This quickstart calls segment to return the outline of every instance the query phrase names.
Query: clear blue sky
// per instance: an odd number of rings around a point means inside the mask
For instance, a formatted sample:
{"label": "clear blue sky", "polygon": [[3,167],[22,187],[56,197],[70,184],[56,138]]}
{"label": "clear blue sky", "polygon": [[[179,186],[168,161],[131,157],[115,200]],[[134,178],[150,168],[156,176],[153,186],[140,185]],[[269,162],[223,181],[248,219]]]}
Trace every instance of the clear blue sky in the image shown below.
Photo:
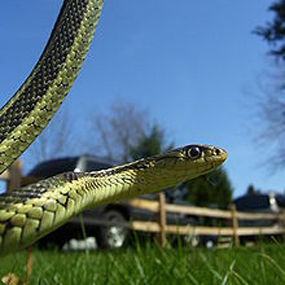
{"label": "clear blue sky", "polygon": [[[285,187],[284,170],[272,175],[264,166],[266,159],[265,150],[255,141],[253,129],[260,127],[255,121],[256,117],[255,102],[251,94],[258,94],[257,84],[261,74],[270,67],[266,53],[268,46],[260,38],[252,34],[252,29],[271,18],[267,10],[272,0],[244,1],[209,0],[205,1],[125,0],[110,0],[106,2],[95,38],[82,70],[64,105],[75,120],[79,136],[86,124],[87,114],[94,113],[98,110],[108,110],[117,97],[148,110],[153,119],[164,127],[171,138],[179,146],[191,143],[206,143],[223,147],[228,151],[229,156],[226,167],[235,190],[235,196],[242,194],[251,182],[262,189],[282,191]],[[46,42],[61,5],[62,1],[54,0],[2,1],[0,13],[0,55],[1,105],[13,94],[27,76],[37,60]],[[26,159],[25,164],[27,170],[33,166]]]}

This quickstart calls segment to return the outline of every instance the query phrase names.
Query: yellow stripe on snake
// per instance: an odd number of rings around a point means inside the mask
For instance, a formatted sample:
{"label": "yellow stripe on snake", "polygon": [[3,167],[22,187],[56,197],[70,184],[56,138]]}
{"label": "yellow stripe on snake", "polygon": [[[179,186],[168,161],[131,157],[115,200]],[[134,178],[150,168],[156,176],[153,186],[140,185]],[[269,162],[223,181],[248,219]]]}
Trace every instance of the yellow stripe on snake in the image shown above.
{"label": "yellow stripe on snake", "polygon": [[[208,173],[215,169],[225,161],[227,154],[223,149],[206,145],[190,145],[185,147],[171,151],[165,154],[154,156],[105,170],[86,173],[64,173],[29,186],[0,195],[0,256],[26,247],[48,233],[54,230],[85,209],[90,208],[106,203],[161,190]],[[60,105],[71,87],[79,71],[92,39],[102,8],[103,0],[65,0],[47,45],[31,74],[11,99],[0,111],[0,173],[4,171],[31,143],[40,134]]]}

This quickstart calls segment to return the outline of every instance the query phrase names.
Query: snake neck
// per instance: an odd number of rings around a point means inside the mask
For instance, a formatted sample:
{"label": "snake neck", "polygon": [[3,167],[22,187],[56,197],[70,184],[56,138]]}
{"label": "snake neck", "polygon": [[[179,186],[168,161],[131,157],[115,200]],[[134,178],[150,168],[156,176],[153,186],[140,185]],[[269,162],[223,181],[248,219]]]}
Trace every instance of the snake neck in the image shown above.
{"label": "snake neck", "polygon": [[[155,169],[150,161],[147,165],[138,164],[115,167],[107,170],[85,173],[77,173],[71,172],[60,175],[55,178],[50,178],[54,181],[58,180],[61,184],[60,187],[55,186],[54,191],[61,195],[65,195],[69,199],[80,201],[78,209],[74,208],[76,213],[82,211],[82,205],[85,209],[94,207],[103,204],[130,198],[147,193],[155,192],[162,189],[175,185],[175,181],[173,179],[173,175],[170,175],[170,171]],[[56,185],[53,181],[52,184]]]}

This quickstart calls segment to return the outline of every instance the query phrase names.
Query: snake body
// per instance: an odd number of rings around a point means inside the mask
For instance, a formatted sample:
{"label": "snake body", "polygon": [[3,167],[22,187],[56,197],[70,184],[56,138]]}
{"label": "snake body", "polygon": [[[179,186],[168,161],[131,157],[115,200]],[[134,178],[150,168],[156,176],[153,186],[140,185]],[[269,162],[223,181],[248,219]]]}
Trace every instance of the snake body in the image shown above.
{"label": "snake body", "polygon": [[[15,190],[0,195],[0,256],[23,248],[33,243],[41,237],[59,227],[81,211],[105,203],[157,191],[210,172],[223,163],[227,156],[226,152],[220,148],[204,145],[191,145],[171,151],[163,155],[154,156],[105,170],[86,173],[75,173],[71,172],[58,175],[28,186]],[[49,40],[38,62],[29,77],[5,106],[0,110],[0,173],[6,169],[30,144],[44,128],[58,108],[71,87],[78,73],[90,44],[102,9],[103,0],[65,0]]]}
{"label": "snake body", "polygon": [[104,1],[98,0],[65,0],[49,40],[38,62],[28,78],[14,95],[0,111],[0,173],[2,173],[34,140],[44,128],[57,110],[71,87],[79,71],[91,42],[102,7]]}

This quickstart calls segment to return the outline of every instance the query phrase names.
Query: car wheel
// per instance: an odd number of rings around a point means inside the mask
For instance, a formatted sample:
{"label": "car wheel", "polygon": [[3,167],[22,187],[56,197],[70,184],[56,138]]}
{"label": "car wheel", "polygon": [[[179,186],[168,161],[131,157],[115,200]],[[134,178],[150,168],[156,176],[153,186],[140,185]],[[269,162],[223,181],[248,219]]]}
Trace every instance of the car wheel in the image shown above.
{"label": "car wheel", "polygon": [[129,232],[128,229],[121,225],[119,224],[125,223],[127,222],[125,217],[121,212],[114,210],[109,210],[111,211],[107,211],[103,216],[103,219],[107,221],[107,222],[111,222],[115,224],[114,225],[108,226],[104,226],[100,227],[98,232],[97,239],[98,246],[101,248],[119,248],[123,247],[126,243],[128,236]]}

